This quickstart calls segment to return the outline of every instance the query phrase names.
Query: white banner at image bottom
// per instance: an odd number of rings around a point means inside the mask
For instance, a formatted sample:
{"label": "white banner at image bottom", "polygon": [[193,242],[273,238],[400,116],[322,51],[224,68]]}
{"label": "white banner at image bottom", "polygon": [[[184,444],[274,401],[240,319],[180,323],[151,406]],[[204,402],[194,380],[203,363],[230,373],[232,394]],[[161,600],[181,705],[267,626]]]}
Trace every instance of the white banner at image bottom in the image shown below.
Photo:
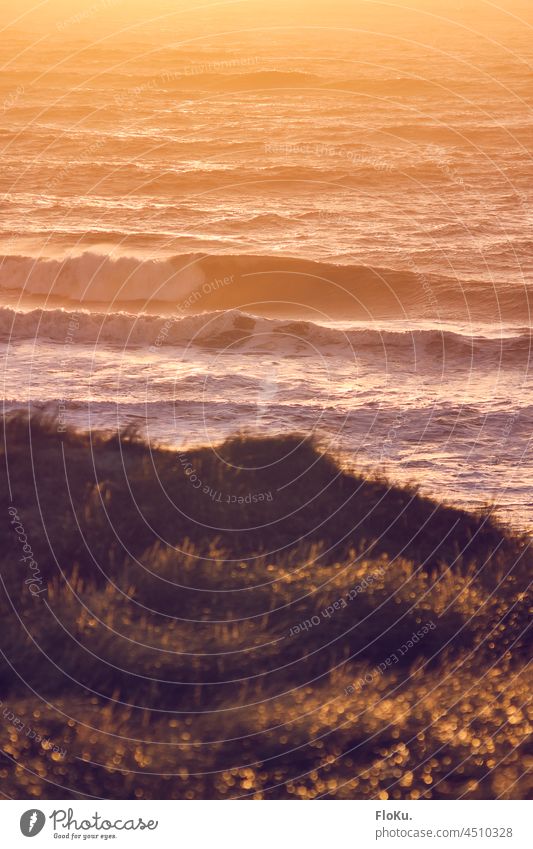
{"label": "white banner at image bottom", "polygon": [[35,839],[34,847],[88,845],[126,847],[156,846],[160,849],[171,847],[231,849],[292,849],[321,849],[334,844],[345,849],[365,849],[369,846],[448,849],[455,847],[500,847],[506,849],[531,849],[533,842],[531,830],[532,802],[500,800],[496,801],[408,801],[404,802],[340,801],[329,805],[327,801],[250,801],[241,803],[209,800],[187,801],[175,800],[101,801],[96,800],[4,801],[2,805],[2,844],[7,847],[29,846],[28,841]]}

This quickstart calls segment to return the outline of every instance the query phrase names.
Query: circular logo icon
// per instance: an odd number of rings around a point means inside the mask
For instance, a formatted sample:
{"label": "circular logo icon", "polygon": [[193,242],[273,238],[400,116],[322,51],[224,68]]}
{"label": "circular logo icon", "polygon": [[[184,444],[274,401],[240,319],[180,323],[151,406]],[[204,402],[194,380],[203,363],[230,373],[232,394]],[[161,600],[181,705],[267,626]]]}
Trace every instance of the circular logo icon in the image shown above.
{"label": "circular logo icon", "polygon": [[45,813],[37,809],[31,809],[22,814],[20,821],[20,828],[23,835],[27,837],[32,837],[40,833],[44,826],[46,821]]}

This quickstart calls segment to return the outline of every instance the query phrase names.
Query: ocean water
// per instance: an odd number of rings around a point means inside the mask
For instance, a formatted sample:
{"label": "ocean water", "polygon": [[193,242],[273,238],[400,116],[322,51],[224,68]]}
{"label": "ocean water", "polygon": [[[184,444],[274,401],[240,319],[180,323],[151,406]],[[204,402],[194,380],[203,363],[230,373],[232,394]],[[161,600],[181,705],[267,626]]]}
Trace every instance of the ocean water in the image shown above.
{"label": "ocean water", "polygon": [[504,520],[524,529],[533,527],[531,434],[533,425],[531,285],[531,52],[527,29],[510,17],[488,37],[461,26],[431,21],[422,41],[359,25],[326,39],[327,29],[293,27],[171,30],[161,39],[146,29],[98,39],[85,33],[84,20],[70,16],[39,42],[18,29],[0,49],[1,148],[0,325],[5,409],[43,409],[58,417],[58,424],[113,429],[134,425],[154,441],[171,445],[214,444],[234,432],[311,434],[350,465],[386,472],[392,480],[413,481],[438,499],[472,508],[492,504]]}

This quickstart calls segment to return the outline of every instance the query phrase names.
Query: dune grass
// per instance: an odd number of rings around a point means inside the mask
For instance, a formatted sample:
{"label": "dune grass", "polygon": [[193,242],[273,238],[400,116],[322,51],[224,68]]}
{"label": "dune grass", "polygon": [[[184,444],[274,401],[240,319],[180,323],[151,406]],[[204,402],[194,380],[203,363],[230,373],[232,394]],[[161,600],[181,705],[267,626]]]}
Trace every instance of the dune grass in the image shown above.
{"label": "dune grass", "polygon": [[529,540],[512,534],[486,514],[468,514],[382,480],[344,471],[312,441],[295,434],[268,438],[236,437],[219,446],[180,452],[150,447],[134,432],[112,435],[65,431],[50,419],[13,416],[4,419],[3,491],[7,493],[2,530],[0,727],[3,755],[0,767],[3,793],[13,798],[314,798],[525,798],[531,791],[531,721]]}

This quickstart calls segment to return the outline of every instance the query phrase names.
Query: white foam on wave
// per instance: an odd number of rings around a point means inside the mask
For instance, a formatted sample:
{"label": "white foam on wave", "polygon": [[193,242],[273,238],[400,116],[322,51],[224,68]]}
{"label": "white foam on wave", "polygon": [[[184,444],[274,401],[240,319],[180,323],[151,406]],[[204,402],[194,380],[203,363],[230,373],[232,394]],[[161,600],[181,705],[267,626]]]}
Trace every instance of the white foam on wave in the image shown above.
{"label": "white foam on wave", "polygon": [[97,312],[85,310],[47,309],[17,310],[11,307],[0,307],[0,342],[30,341],[124,349],[145,348],[152,354],[174,347],[197,346],[214,351],[236,353],[246,351],[267,352],[272,355],[322,357],[331,355],[355,359],[372,359],[377,362],[400,361],[418,368],[439,366],[448,361],[468,367],[475,364],[527,365],[533,349],[533,337],[530,328],[516,327],[512,333],[508,328],[505,336],[488,337],[428,326],[421,329],[380,329],[372,326],[336,328],[301,320],[275,319],[249,315],[236,309],[187,315],[177,312],[168,316],[126,312]]}
{"label": "white foam on wave", "polygon": [[60,259],[23,256],[4,256],[0,264],[0,290],[30,295],[60,298],[71,301],[110,303],[114,301],[178,301],[203,283],[205,278],[204,272],[193,257],[185,257],[162,259],[142,259],[126,256],[113,257],[92,252],[86,252],[76,256],[71,256]]}

